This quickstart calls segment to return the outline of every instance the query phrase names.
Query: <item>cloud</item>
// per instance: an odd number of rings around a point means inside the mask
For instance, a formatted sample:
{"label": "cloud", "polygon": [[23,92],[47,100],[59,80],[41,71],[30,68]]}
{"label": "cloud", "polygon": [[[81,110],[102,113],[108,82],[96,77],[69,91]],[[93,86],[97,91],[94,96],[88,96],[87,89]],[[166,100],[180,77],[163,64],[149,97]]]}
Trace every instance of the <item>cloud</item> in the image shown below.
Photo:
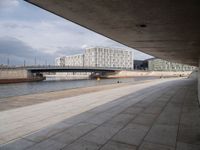
{"label": "cloud", "polygon": [[86,44],[84,44],[80,47],[83,49],[87,48],[89,46]]}
{"label": "cloud", "polygon": [[[21,48],[19,46],[20,41],[24,45],[29,46],[29,48],[23,48],[23,53],[29,53],[28,49],[32,49],[32,51],[39,51],[49,55],[50,56],[54,55],[56,57],[66,55],[70,55],[82,53],[86,47],[96,46],[113,47],[119,47],[123,48],[130,49],[130,48],[123,45],[93,32],[73,24],[67,21],[66,22],[58,21],[49,21],[35,22],[17,21],[13,20],[11,21],[2,21],[0,24],[0,35],[5,38],[8,35],[14,39],[10,41],[12,44],[13,54],[17,49]],[[150,57],[150,56],[132,49],[135,53],[134,58],[137,59],[145,59]],[[7,42],[7,46],[11,47],[10,46]],[[54,61],[50,58],[52,63]],[[9,39],[5,39],[3,40],[7,40]],[[15,41],[17,38],[17,42]]]}
{"label": "cloud", "polygon": [[[17,65],[21,65],[24,63],[24,59],[25,60],[27,64],[32,65],[34,64],[35,57],[37,60],[37,64],[45,64],[45,61],[47,61],[52,64],[54,61],[54,56],[47,53],[45,53],[41,51],[39,51],[31,47],[22,41],[19,40],[15,38],[9,37],[0,37],[0,62],[1,64],[5,64],[7,63],[7,59],[9,58],[12,65],[16,64]],[[48,57],[48,61],[47,59]]]}
{"label": "cloud", "polygon": [[19,6],[19,1],[17,0],[0,0],[0,8],[3,9],[8,9]]}
{"label": "cloud", "polygon": [[59,47],[59,50],[55,52],[55,55],[59,57],[62,56],[72,55],[77,54],[82,54],[83,52],[83,50],[78,47],[75,47],[71,46],[73,47],[67,46],[69,47]]}
{"label": "cloud", "polygon": [[107,38],[97,34],[93,32],[78,26],[68,21],[52,21],[33,22],[19,21],[15,20],[9,21],[5,20],[7,21],[2,21],[0,24],[0,35],[5,36],[9,35],[9,36],[17,38],[26,43],[32,47],[46,52],[49,53],[53,53],[60,50],[59,48],[62,47],[62,48],[67,47],[73,47],[81,49],[83,49],[87,46],[113,46],[113,45],[122,47],[122,45]]}

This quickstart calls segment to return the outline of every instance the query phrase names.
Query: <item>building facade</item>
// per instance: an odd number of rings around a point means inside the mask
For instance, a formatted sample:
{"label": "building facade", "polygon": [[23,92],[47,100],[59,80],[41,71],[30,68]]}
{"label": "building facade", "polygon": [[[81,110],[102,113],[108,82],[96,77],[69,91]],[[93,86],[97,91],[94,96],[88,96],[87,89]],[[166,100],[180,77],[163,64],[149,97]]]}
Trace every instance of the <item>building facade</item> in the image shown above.
{"label": "building facade", "polygon": [[61,66],[74,66],[93,67],[114,68],[129,69],[133,69],[133,53],[131,50],[119,49],[109,48],[97,47],[94,47],[90,48],[86,48],[84,54],[75,55],[67,56],[56,58],[56,65]]}
{"label": "building facade", "polygon": [[77,54],[79,55],[65,56],[64,59],[64,66],[83,66],[83,56],[84,58],[83,54]]}
{"label": "building facade", "polygon": [[148,68],[148,66],[147,61],[143,60],[134,60],[134,70],[147,70]]}
{"label": "building facade", "polygon": [[149,59],[147,60],[148,64],[148,70],[153,71],[191,71],[195,69],[197,67],[182,64],[170,62],[168,61],[156,58],[151,58],[153,59]]}

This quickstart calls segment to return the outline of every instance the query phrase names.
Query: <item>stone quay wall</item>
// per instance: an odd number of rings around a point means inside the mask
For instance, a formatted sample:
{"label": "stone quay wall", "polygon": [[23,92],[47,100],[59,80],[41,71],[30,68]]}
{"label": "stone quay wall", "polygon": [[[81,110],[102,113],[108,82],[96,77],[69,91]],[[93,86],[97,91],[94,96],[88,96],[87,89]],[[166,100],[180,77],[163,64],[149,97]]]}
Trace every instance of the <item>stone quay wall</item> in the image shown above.
{"label": "stone quay wall", "polygon": [[12,68],[3,68],[1,69],[0,70],[0,79],[20,79],[27,78],[31,77],[31,73],[30,73],[25,69],[20,69],[16,68],[18,69]]}

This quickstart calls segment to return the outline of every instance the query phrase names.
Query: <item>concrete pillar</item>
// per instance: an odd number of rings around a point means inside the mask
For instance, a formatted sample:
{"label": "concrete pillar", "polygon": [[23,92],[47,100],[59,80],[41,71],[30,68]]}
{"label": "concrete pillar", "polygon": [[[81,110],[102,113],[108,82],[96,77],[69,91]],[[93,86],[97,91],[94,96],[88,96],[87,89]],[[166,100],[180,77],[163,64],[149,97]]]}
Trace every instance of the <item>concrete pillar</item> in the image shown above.
{"label": "concrete pillar", "polygon": [[197,79],[198,77],[198,94],[199,106],[200,104],[200,58],[199,60],[199,65]]}

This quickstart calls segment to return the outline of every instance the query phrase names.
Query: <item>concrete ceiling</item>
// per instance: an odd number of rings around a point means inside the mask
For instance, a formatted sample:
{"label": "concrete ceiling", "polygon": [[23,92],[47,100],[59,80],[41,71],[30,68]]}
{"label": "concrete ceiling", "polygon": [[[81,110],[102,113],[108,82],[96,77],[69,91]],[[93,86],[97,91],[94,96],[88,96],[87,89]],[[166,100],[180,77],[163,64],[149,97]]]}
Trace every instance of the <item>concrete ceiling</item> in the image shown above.
{"label": "concrete ceiling", "polygon": [[197,66],[200,55],[200,0],[27,0],[31,3],[42,8],[78,24],[110,38],[128,46],[160,58],[168,60]]}

